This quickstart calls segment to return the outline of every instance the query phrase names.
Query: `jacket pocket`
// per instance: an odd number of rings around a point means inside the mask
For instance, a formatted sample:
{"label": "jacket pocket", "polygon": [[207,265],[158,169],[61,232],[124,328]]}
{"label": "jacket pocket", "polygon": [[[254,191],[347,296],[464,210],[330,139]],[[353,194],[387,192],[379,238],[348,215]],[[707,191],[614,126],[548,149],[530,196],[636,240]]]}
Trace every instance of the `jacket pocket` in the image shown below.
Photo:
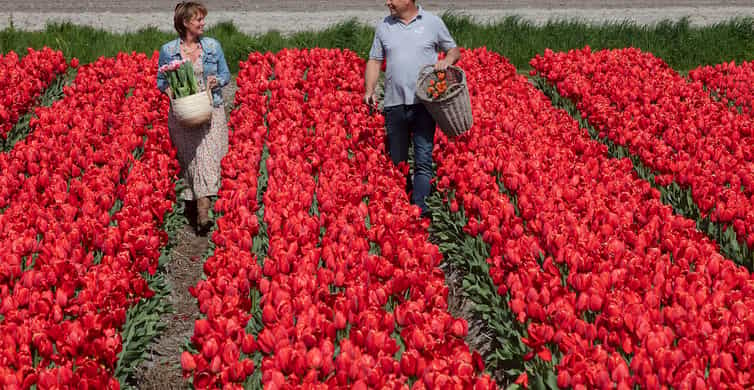
{"label": "jacket pocket", "polygon": [[219,60],[217,56],[213,53],[207,53],[204,61],[204,65],[205,77],[212,75],[217,75],[218,71],[218,64]]}

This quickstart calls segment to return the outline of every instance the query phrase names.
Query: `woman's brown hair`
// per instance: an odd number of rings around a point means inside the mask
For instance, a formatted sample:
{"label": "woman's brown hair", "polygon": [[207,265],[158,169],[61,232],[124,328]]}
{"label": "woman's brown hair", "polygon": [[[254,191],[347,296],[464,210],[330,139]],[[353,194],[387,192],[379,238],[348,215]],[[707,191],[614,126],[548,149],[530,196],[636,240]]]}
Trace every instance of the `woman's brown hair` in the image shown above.
{"label": "woman's brown hair", "polygon": [[207,8],[202,3],[196,2],[180,2],[175,6],[174,21],[174,27],[181,38],[185,38],[186,30],[184,23],[190,21],[199,14],[203,16],[207,16]]}

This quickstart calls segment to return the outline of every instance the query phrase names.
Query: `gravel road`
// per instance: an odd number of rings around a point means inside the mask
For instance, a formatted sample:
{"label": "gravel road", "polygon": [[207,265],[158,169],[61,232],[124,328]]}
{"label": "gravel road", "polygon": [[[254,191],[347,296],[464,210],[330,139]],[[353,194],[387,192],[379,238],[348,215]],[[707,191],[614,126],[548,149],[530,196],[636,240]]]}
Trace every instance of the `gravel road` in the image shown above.
{"label": "gravel road", "polygon": [[[419,2],[428,9],[457,9],[461,10],[482,9],[600,9],[691,7],[752,7],[751,0],[716,1],[698,0],[663,0],[655,1],[645,0],[627,1],[605,0],[530,0],[481,0],[447,1],[428,0]],[[170,11],[176,4],[176,0],[162,0],[146,1],[132,0],[70,1],[36,0],[14,1],[4,0],[0,2],[0,9],[17,12],[42,12],[46,13],[65,12],[69,13],[90,12],[140,13],[147,12]],[[384,1],[376,0],[337,0],[333,1],[311,0],[292,0],[260,1],[219,0],[221,1],[205,1],[209,8],[215,11],[300,12],[313,12],[355,10],[384,10]]]}
{"label": "gravel road", "polygon": [[[751,0],[743,1],[664,0],[656,1],[577,0],[569,1],[533,0],[484,0],[442,1],[430,0],[421,2],[425,8],[436,13],[448,10],[468,15],[482,23],[491,22],[510,15],[518,15],[539,25],[553,19],[576,19],[593,23],[628,20],[641,24],[651,24],[666,19],[676,20],[687,15],[693,25],[709,25],[737,17],[754,17],[754,9]],[[334,1],[306,0],[248,1],[222,0],[205,2],[210,10],[208,21],[210,25],[220,21],[233,21],[240,30],[255,35],[274,29],[287,34],[304,30],[318,30],[343,20],[353,19],[372,25],[387,13],[382,0],[338,0]],[[63,2],[48,0],[0,0],[0,29],[8,27],[12,21],[16,28],[28,30],[41,30],[48,21],[69,21],[115,32],[134,31],[151,25],[166,31],[172,31],[172,11],[176,0],[139,1],[135,0],[114,0]]]}

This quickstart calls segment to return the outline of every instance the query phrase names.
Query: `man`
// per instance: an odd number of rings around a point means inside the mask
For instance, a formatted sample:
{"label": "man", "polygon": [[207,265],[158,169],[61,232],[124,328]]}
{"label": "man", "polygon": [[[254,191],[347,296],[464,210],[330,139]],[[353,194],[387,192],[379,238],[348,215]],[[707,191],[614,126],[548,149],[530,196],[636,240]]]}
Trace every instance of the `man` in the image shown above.
{"label": "man", "polygon": [[[412,201],[422,209],[422,217],[428,217],[428,211],[424,200],[430,193],[430,181],[433,175],[432,166],[433,141],[436,124],[424,106],[416,98],[416,84],[421,68],[432,63],[436,70],[443,70],[460,59],[460,52],[442,19],[424,10],[412,0],[386,0],[386,5],[391,13],[377,25],[365,73],[365,103],[371,105],[376,103],[375,89],[379,75],[382,61],[386,61],[384,112],[388,153],[395,165],[408,160],[409,137],[413,135],[415,165],[413,183],[407,177],[407,191],[413,190]],[[445,59],[438,61],[438,53],[441,50],[447,53]]]}

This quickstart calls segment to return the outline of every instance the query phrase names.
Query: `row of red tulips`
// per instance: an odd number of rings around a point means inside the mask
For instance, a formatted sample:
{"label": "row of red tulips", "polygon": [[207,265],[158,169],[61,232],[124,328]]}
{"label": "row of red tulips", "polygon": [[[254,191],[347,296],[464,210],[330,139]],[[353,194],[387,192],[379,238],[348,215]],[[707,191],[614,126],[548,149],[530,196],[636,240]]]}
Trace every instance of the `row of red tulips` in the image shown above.
{"label": "row of red tulips", "polygon": [[[353,52],[317,49],[309,51],[285,50],[274,56],[252,55],[239,76],[240,94],[269,90],[268,137],[270,156],[266,163],[270,181],[264,195],[264,216],[270,248],[261,268],[242,239],[228,240],[226,235],[243,224],[245,219],[221,217],[218,231],[213,237],[217,245],[215,258],[231,251],[246,261],[226,273],[212,257],[204,268],[209,277],[194,290],[207,319],[197,321],[193,341],[201,353],[184,355],[184,369],[192,373],[197,387],[243,383],[249,374],[248,369],[261,369],[261,382],[266,388],[329,387],[402,387],[413,382],[416,387],[492,387],[489,377],[481,376],[463,339],[467,331],[465,321],[451,317],[447,312],[445,278],[436,267],[441,257],[436,247],[429,244],[416,208],[410,205],[403,191],[404,175],[393,167],[382,151],[382,117],[370,116],[360,100],[364,63]],[[253,302],[245,298],[253,287],[261,292],[260,308],[263,328],[257,334],[243,332]],[[240,352],[247,354],[257,351],[263,355],[260,367],[253,367],[248,358],[239,363]],[[265,107],[258,108],[249,130],[258,129]],[[226,197],[245,197],[238,192],[227,192]]]}
{"label": "row of red tulips", "polygon": [[244,382],[258,369],[250,356],[257,348],[254,335],[246,333],[245,329],[252,318],[252,291],[258,291],[262,274],[261,267],[252,251],[255,237],[260,230],[256,214],[259,207],[257,203],[259,165],[263,150],[263,140],[267,131],[264,124],[264,117],[267,113],[267,98],[265,94],[272,71],[267,56],[252,52],[247,61],[241,62],[237,79],[236,108],[231,114],[230,121],[232,132],[229,139],[230,147],[227,155],[222,161],[222,183],[214,209],[223,214],[217,221],[217,230],[211,235],[215,245],[214,254],[207,259],[203,267],[206,278],[189,291],[197,298],[199,309],[206,317],[196,321],[191,343],[198,348],[199,353],[182,352],[181,362],[184,372],[192,375],[193,387],[201,389],[222,385],[229,388]]}
{"label": "row of red tulips", "polygon": [[[462,206],[471,218],[465,230],[472,235],[480,234],[491,247],[490,273],[501,294],[508,294],[510,308],[528,328],[523,342],[531,348],[530,357],[556,361],[558,386],[580,388],[619,388],[671,386],[675,388],[747,388],[754,384],[751,373],[754,362],[754,316],[747,308],[754,304],[754,281],[746,270],[723,258],[711,242],[696,230],[693,221],[674,215],[672,209],[660,203],[658,191],[631,174],[631,161],[607,159],[605,146],[591,140],[565,112],[553,109],[549,100],[515,72],[514,68],[502,57],[482,50],[464,54],[461,65],[468,73],[476,125],[467,135],[451,142],[441,137],[437,153],[439,190],[455,189],[459,204],[451,204],[451,209]],[[510,200],[502,191],[515,195]]]}
{"label": "row of red tulips", "polygon": [[654,179],[660,186],[674,182],[685,188],[690,188],[693,199],[704,217],[734,228],[739,241],[752,247],[754,243],[754,209],[750,198],[754,193],[754,150],[750,147],[754,119],[739,114],[725,103],[714,100],[698,81],[689,83],[660,59],[636,49],[607,50],[592,52],[588,47],[582,50],[572,50],[566,53],[545,52],[544,56],[537,56],[530,62],[536,71],[556,86],[561,94],[575,101],[582,114],[605,136],[615,143],[626,147],[647,166],[659,174]]}
{"label": "row of red tulips", "polygon": [[724,103],[732,103],[741,108],[742,111],[750,115],[754,115],[754,61],[746,61],[736,65],[735,61],[710,66],[700,67],[689,72],[689,76],[692,80],[701,82],[708,88],[718,93],[720,100]]}
{"label": "row of red tulips", "polygon": [[163,215],[172,207],[174,196],[173,180],[177,169],[168,137],[164,116],[166,101],[154,87],[156,59],[139,54],[99,60],[80,69],[72,87],[66,87],[64,98],[50,107],[37,110],[39,118],[32,121],[32,134],[6,155],[0,156],[2,182],[13,186],[4,190],[0,220],[0,238],[3,248],[0,276],[1,315],[0,328],[0,382],[3,388],[27,388],[32,385],[42,388],[116,388],[120,385],[112,375],[123,345],[120,333],[129,307],[152,294],[140,272],[154,270],[167,237],[161,229]]}
{"label": "row of red tulips", "polygon": [[[316,136],[327,131],[321,123],[310,115],[313,110],[320,107],[318,98],[340,85],[340,77],[332,72],[331,64],[323,52],[287,51],[279,52],[273,60],[275,78],[279,83],[277,91],[272,85],[271,111],[268,116],[270,133],[267,141],[270,151],[267,167],[269,174],[269,184],[264,196],[265,208],[264,219],[268,226],[269,251],[264,263],[264,274],[270,286],[263,286],[261,299],[263,328],[258,337],[259,346],[265,357],[262,363],[262,381],[265,386],[273,388],[291,387],[301,383],[316,384],[336,372],[335,361],[336,331],[346,329],[346,320],[342,312],[336,322],[336,296],[331,296],[330,285],[334,278],[333,269],[319,264],[326,257],[323,253],[325,221],[324,215],[319,215],[323,193],[320,189],[324,177],[315,178],[326,156],[319,154],[324,138]],[[322,91],[306,96],[322,80]],[[341,351],[341,356],[348,356],[352,352],[347,347]],[[321,79],[321,74],[327,74],[329,78]],[[320,207],[315,213],[317,201]],[[316,61],[322,62],[312,67]],[[333,127],[337,120],[333,117]]]}
{"label": "row of red tulips", "polygon": [[[325,231],[321,238],[321,270],[312,292],[321,299],[319,313],[329,313],[328,308],[335,307],[334,319],[340,316],[347,321],[334,327],[349,326],[349,342],[340,342],[340,354],[335,360],[336,375],[330,385],[346,386],[349,382],[374,387],[397,387],[416,376],[418,387],[485,386],[489,379],[476,377],[468,348],[460,338],[466,335],[466,322],[447,315],[445,280],[435,267],[439,261],[437,248],[427,243],[423,227],[418,222],[417,209],[409,205],[403,192],[403,175],[393,168],[383,152],[374,145],[384,146],[381,118],[368,118],[368,108],[361,103],[361,79],[363,64],[352,52],[312,52],[304,91],[309,100],[304,108],[306,118],[313,121],[314,132],[311,137],[298,135],[302,145],[314,144],[311,161],[318,178],[316,192],[321,224]],[[341,79],[336,92],[322,86],[334,75]],[[394,354],[397,347],[391,336],[406,348],[398,360]],[[327,295],[327,284],[336,293]],[[370,243],[376,249],[370,257]],[[314,85],[311,90],[305,87],[310,83]],[[315,255],[312,266],[317,266]]]}
{"label": "row of red tulips", "polygon": [[[66,71],[68,66],[62,52],[46,48],[40,50],[28,49],[28,53],[21,59],[18,54],[12,51],[6,54],[0,54],[0,88],[3,92],[0,96],[0,138],[5,138],[7,133],[19,119],[23,115],[30,109],[36,99],[58,75]],[[77,61],[71,61],[72,66],[77,66]]]}

